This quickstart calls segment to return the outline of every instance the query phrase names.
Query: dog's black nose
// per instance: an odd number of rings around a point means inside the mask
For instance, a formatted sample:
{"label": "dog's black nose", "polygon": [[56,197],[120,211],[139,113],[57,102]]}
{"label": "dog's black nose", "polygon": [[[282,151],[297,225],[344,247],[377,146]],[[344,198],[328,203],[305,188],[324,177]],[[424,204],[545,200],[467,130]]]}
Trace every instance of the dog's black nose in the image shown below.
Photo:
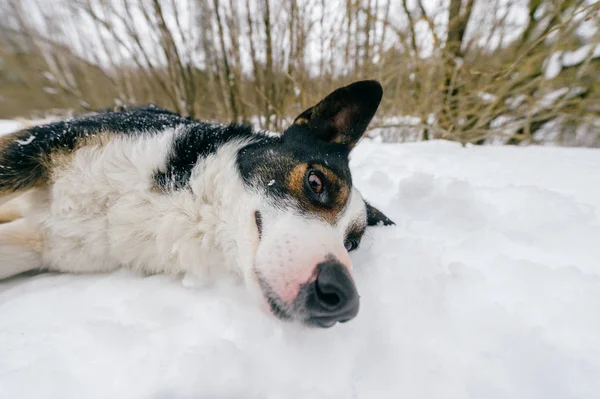
{"label": "dog's black nose", "polygon": [[337,322],[345,322],[353,318],[357,315],[359,308],[359,296],[352,279],[346,267],[335,260],[331,260],[318,265],[318,274],[316,280],[307,287],[309,290],[306,303],[306,309],[308,313],[308,323],[322,327],[331,327]]}

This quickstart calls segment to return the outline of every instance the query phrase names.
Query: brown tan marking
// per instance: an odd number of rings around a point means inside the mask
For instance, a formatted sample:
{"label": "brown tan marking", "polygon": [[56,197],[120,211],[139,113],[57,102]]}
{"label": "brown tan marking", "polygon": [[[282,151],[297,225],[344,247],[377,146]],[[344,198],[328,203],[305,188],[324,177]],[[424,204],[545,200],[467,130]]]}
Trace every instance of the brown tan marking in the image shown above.
{"label": "brown tan marking", "polygon": [[10,133],[12,134],[0,135],[0,152],[1,154],[5,150],[9,143],[13,141],[16,138],[14,137],[16,133]]}
{"label": "brown tan marking", "polygon": [[9,185],[6,187],[0,187],[0,205],[5,203],[9,201],[16,196],[21,195],[32,189],[44,187],[46,186],[46,181],[39,181],[35,183],[17,190],[13,189],[13,184]]}
{"label": "brown tan marking", "polygon": [[308,163],[300,163],[294,167],[288,176],[287,183],[287,187],[290,192],[304,205],[310,204],[308,200],[305,196],[303,189],[304,185],[304,178],[308,167]]}
{"label": "brown tan marking", "polygon": [[298,117],[294,122],[294,124],[301,126],[303,125],[307,125],[309,123],[309,119],[304,117]]}
{"label": "brown tan marking", "polygon": [[[3,154],[7,149],[9,145],[13,143],[17,140],[25,138],[29,135],[29,131],[27,129],[23,129],[4,135],[0,135],[0,165],[7,166],[11,165],[3,165],[3,161],[4,157]],[[14,190],[13,187],[18,185],[19,182],[15,181],[16,184],[8,184],[4,186],[0,186],[0,205],[6,202],[25,191],[29,190],[31,187],[24,188],[20,190]],[[0,173],[2,173],[2,169],[0,169]]]}
{"label": "brown tan marking", "polygon": [[19,195],[33,188],[40,187],[44,186],[44,182],[35,182],[37,183],[17,190],[13,189],[14,184],[10,184],[5,187],[0,187],[0,205],[7,201],[6,198],[12,198],[13,195]]}
{"label": "brown tan marking", "polygon": [[24,193],[22,192],[7,192],[4,196],[0,191],[0,207],[8,202],[13,200],[13,199],[18,197]]}
{"label": "brown tan marking", "polygon": [[22,217],[21,211],[17,205],[13,202],[15,201],[11,201],[1,206],[0,207],[0,224],[5,223],[11,222],[18,219]]}
{"label": "brown tan marking", "polygon": [[[10,196],[17,195],[33,188],[45,186],[51,183],[52,171],[56,168],[69,165],[76,151],[84,147],[103,147],[113,138],[120,134],[116,132],[104,131],[97,134],[81,138],[72,150],[54,149],[50,154],[46,153],[42,153],[38,154],[40,166],[46,171],[38,181],[26,187],[15,191],[14,187],[20,186],[20,182],[16,181],[17,177],[10,183],[0,187],[0,198]],[[8,145],[12,144],[16,140],[26,138],[30,133],[25,129],[6,135],[0,136],[0,165],[2,164],[3,156],[3,152],[7,150]],[[6,201],[0,201],[1,204]]]}
{"label": "brown tan marking", "polygon": [[8,146],[16,140],[20,139],[25,138],[29,135],[29,131],[26,129],[22,129],[8,134],[0,135],[0,159],[2,159],[2,153],[6,150]]}
{"label": "brown tan marking", "polygon": [[309,166],[307,163],[301,163],[294,167],[288,176],[287,183],[287,188],[301,204],[304,208],[317,215],[326,221],[331,224],[335,224],[340,213],[344,208],[350,195],[350,187],[344,182],[331,170],[321,165],[314,165],[312,168],[322,173],[326,180],[326,184],[329,188],[329,195],[332,196],[333,202],[332,207],[325,207],[316,205],[311,201],[307,197],[304,191],[304,183],[305,175]]}
{"label": "brown tan marking", "polygon": [[74,148],[71,150],[57,150],[41,158],[41,163],[49,173],[49,178],[50,180],[54,170],[67,166],[71,163],[73,157],[78,150],[85,147],[92,147],[101,148],[107,145],[118,133],[108,131],[104,131],[94,135],[85,137],[78,141]]}

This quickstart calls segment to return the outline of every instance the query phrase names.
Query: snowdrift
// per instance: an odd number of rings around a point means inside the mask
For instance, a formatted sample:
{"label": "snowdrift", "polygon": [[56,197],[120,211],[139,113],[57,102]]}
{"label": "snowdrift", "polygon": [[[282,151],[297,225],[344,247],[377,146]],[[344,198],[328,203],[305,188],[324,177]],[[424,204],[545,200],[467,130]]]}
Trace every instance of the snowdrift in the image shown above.
{"label": "snowdrift", "polygon": [[444,142],[392,145],[366,141],[359,145],[352,160],[355,183],[369,200],[398,222],[396,227],[372,229],[353,257],[361,300],[361,312],[355,320],[328,330],[314,330],[278,321],[249,304],[243,288],[228,282],[209,288],[186,288],[180,280],[163,276],[141,277],[122,271],[107,275],[78,276],[46,274],[0,282],[0,398],[521,398],[593,398],[600,392],[600,152],[596,150],[546,148],[470,147]]}

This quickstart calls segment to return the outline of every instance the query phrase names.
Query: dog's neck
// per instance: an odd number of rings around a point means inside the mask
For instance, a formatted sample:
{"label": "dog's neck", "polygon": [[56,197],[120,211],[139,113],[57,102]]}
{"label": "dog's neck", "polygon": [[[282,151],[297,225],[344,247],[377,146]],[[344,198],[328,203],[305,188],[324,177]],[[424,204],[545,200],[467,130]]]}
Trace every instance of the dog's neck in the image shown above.
{"label": "dog's neck", "polygon": [[244,277],[247,271],[252,268],[253,252],[257,245],[258,236],[253,216],[257,198],[244,184],[238,171],[236,161],[239,150],[246,145],[247,141],[237,141],[224,145],[216,154],[200,160],[193,169],[189,185],[190,189],[181,193],[181,205],[189,212],[190,222],[187,227],[190,240],[179,251],[179,261],[182,268],[189,272],[206,277],[206,272],[210,276],[224,271]]}

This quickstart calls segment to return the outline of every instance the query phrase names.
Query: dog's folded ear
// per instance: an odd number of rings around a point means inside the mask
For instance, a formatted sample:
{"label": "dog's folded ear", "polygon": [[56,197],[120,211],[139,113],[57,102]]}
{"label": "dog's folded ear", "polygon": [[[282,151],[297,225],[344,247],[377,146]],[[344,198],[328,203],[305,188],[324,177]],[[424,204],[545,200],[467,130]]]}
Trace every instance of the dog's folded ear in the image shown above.
{"label": "dog's folded ear", "polygon": [[367,212],[367,225],[370,226],[382,225],[385,226],[395,225],[395,223],[379,210],[371,205],[365,201]]}
{"label": "dog's folded ear", "polygon": [[309,134],[318,139],[333,143],[343,144],[352,149],[364,133],[375,113],[382,99],[383,89],[377,81],[370,80],[356,82],[333,91],[316,105],[302,112],[294,121],[293,126],[301,126],[307,128]]}

